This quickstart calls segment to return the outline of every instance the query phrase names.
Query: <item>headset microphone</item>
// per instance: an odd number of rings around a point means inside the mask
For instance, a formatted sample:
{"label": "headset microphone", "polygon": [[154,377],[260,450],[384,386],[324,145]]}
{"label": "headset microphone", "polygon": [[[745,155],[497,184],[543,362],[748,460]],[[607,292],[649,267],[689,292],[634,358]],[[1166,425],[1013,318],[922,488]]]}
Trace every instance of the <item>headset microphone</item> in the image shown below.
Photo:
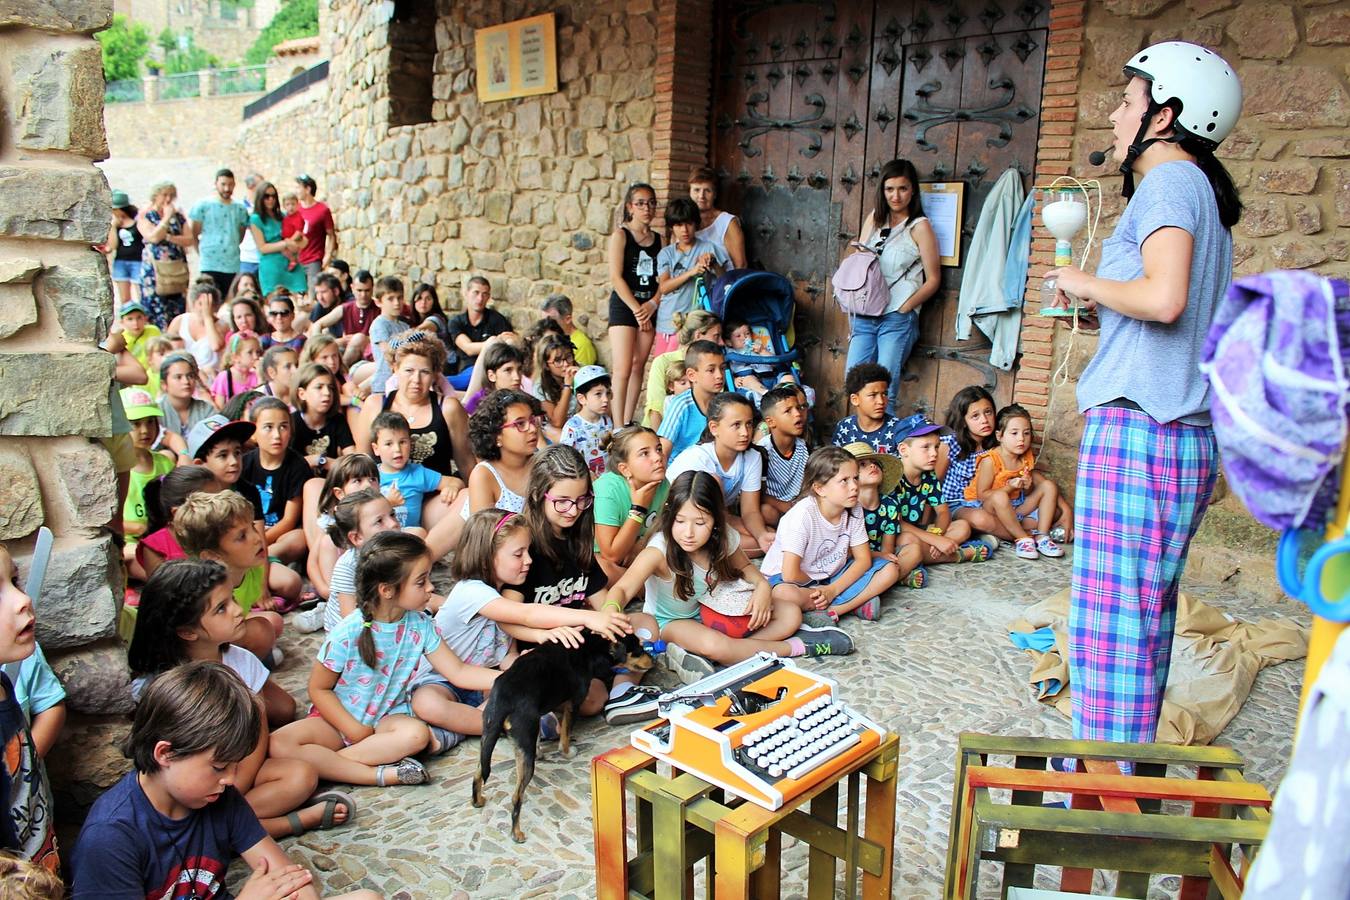
{"label": "headset microphone", "polygon": [[1107,154],[1103,151],[1094,151],[1089,154],[1088,159],[1089,163],[1094,167],[1103,165],[1107,159]]}

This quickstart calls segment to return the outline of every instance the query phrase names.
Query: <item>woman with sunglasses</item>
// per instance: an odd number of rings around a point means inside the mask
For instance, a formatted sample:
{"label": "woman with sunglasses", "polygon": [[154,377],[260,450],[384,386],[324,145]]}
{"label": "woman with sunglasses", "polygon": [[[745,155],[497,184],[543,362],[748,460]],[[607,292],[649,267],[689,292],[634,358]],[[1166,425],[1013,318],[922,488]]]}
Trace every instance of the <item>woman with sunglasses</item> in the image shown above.
{"label": "woman with sunglasses", "polygon": [[296,314],[293,298],[285,288],[279,287],[269,295],[265,305],[265,315],[268,328],[261,338],[262,347],[265,351],[276,345],[283,345],[298,353],[302,350],[307,336],[294,328]]}
{"label": "woman with sunglasses", "polygon": [[307,286],[305,270],[299,266],[293,270],[288,268],[290,261],[285,251],[290,250],[294,256],[306,243],[305,235],[300,231],[288,238],[282,236],[282,214],[278,191],[272,182],[262,182],[255,191],[254,211],[249,218],[250,231],[259,253],[258,279],[263,295],[268,296],[276,287],[284,287],[293,293],[305,293]]}
{"label": "woman with sunglasses", "polygon": [[[524,514],[531,536],[529,548],[530,567],[522,584],[504,587],[501,594],[505,599],[555,606],[622,613],[617,604],[606,599],[607,578],[594,551],[594,494],[588,466],[579,452],[568,445],[552,445],[535,456],[528,480]],[[596,679],[578,713],[592,716],[604,710],[611,695],[617,698],[630,693],[643,672],[624,672],[616,674],[612,692]],[[627,620],[634,633],[651,640],[658,632],[655,619],[643,612],[627,613]],[[626,698],[623,708],[629,708],[638,697],[654,702],[655,694],[648,697],[645,690]]]}
{"label": "woman with sunglasses", "polygon": [[654,321],[658,306],[659,282],[657,278],[656,261],[662,245],[660,236],[650,228],[657,210],[656,193],[650,185],[639,183],[629,187],[624,200],[621,223],[608,240],[607,257],[612,293],[609,301],[608,332],[613,354],[613,391],[612,414],[616,423],[627,423],[634,419],[642,383],[642,372],[655,336]]}

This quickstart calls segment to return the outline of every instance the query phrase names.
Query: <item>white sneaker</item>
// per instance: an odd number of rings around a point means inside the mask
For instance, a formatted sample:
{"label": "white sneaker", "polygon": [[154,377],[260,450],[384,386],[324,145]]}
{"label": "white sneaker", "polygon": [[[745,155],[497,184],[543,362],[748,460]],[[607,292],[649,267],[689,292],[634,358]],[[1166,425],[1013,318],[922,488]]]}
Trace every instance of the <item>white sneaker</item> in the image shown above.
{"label": "white sneaker", "polygon": [[692,684],[714,673],[717,669],[712,662],[701,656],[672,643],[666,645],[665,660],[667,666],[684,685]]}
{"label": "white sneaker", "polygon": [[320,630],[324,627],[325,604],[321,604],[298,613],[291,618],[291,625],[294,630],[300,633],[312,633]]}

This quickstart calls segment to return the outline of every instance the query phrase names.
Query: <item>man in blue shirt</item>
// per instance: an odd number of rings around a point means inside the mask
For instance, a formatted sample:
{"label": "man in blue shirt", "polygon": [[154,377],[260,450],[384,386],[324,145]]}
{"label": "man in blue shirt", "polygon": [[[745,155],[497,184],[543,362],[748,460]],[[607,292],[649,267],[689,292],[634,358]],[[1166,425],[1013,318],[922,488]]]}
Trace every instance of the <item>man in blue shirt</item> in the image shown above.
{"label": "man in blue shirt", "polygon": [[200,256],[201,273],[212,278],[223,298],[227,295],[233,280],[240,270],[240,243],[247,228],[249,213],[244,204],[231,199],[236,182],[230,169],[219,169],[215,177],[216,197],[200,201],[189,212],[193,233],[197,237]]}

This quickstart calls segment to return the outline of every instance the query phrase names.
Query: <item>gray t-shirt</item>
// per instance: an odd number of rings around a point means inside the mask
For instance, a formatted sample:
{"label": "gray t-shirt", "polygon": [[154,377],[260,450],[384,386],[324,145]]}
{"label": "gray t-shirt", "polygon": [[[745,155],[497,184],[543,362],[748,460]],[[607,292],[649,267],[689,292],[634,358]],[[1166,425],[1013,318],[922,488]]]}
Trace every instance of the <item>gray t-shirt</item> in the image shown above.
{"label": "gray t-shirt", "polygon": [[[369,329],[369,337],[373,348],[372,353],[375,359],[377,367],[371,386],[372,393],[379,394],[385,393],[385,384],[393,374],[385,352],[391,339],[411,328],[409,324],[401,320],[391,320],[382,315],[372,322]],[[384,344],[383,348],[374,345]]]}
{"label": "gray t-shirt", "polygon": [[1210,424],[1208,382],[1198,368],[1211,319],[1232,278],[1233,246],[1231,233],[1222,226],[1212,188],[1199,166],[1183,160],[1156,165],[1141,181],[1111,237],[1104,241],[1097,276],[1125,282],[1144,276],[1141,248],[1147,238],[1162,227],[1179,227],[1191,234],[1194,242],[1187,306],[1179,319],[1173,324],[1137,320],[1100,306],[1101,331],[1098,349],[1077,383],[1077,399],[1080,412],[1119,398],[1131,400],[1159,423]]}
{"label": "gray t-shirt", "polygon": [[[716,263],[724,267],[731,261],[722,246],[696,238],[691,248],[682,252],[673,243],[661,249],[657,258],[657,272],[672,277],[683,275],[694,266],[704,253],[711,253]],[[674,291],[664,295],[660,298],[655,327],[656,332],[668,334],[677,331],[673,320],[674,314],[691,311],[695,303],[694,280],[690,279]],[[707,286],[710,292],[713,286],[711,277]]]}

